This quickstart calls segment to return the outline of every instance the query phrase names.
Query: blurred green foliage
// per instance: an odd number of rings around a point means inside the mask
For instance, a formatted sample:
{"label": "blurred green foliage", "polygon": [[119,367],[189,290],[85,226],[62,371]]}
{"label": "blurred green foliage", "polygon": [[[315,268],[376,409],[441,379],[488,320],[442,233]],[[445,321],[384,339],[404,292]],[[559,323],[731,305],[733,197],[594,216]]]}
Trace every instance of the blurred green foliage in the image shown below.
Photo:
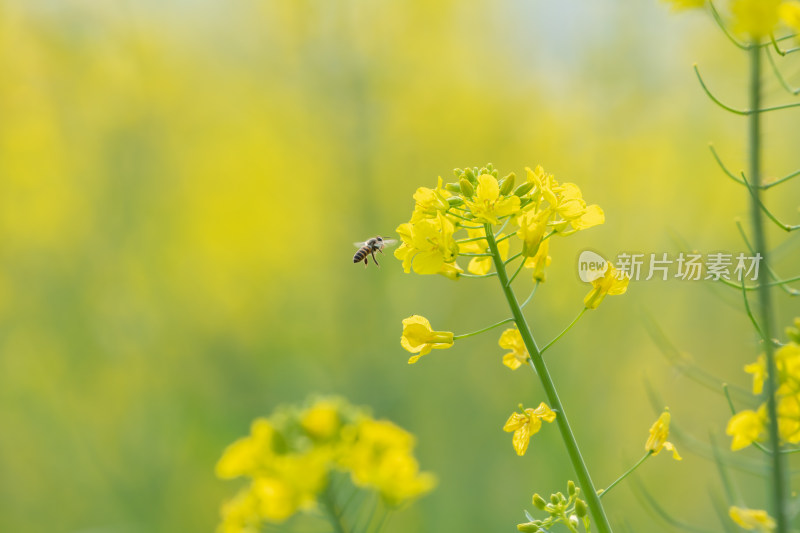
{"label": "blurred green foliage", "polygon": [[[711,105],[695,84],[690,67],[697,60],[720,97],[737,102],[744,96],[744,62],[703,15],[675,17],[655,2],[407,1],[113,2],[34,0],[0,4],[0,531],[128,532],[207,531],[216,525],[219,503],[232,489],[212,475],[224,446],[246,433],[252,419],[315,392],[340,394],[415,433],[422,467],[440,478],[438,490],[388,522],[388,531],[512,531],[535,491],[549,494],[573,476],[552,427],[536,436],[526,457],[517,457],[501,424],[518,403],[536,404],[543,395],[529,374],[505,369],[494,333],[472,339],[409,367],[399,343],[401,319],[418,312],[443,329],[466,333],[507,316],[495,281],[403,275],[398,261],[385,255],[380,269],[351,264],[353,241],[389,234],[411,214],[413,190],[460,166],[494,163],[504,173],[540,163],[561,181],[573,181],[606,212],[607,224],[552,246],[549,277],[527,312],[537,338],[546,342],[574,317],[588,288],[576,276],[577,254],[587,246],[602,253],[684,251],[742,251],[732,219],[746,213],[746,192],[721,175],[705,147],[711,139],[733,170],[743,166],[744,123]],[[608,300],[546,355],[596,483],[604,487],[642,453],[649,425],[663,406],[648,403],[648,384],[673,411],[673,427],[706,443],[709,430],[719,436],[729,415],[724,400],[672,370],[643,328],[641,316],[651,314],[674,343],[722,380],[747,384],[741,368],[758,350],[738,294],[696,282],[633,282],[626,296]],[[689,522],[714,527],[707,490],[720,485],[712,461],[678,439],[684,462],[651,461],[639,476],[665,507]],[[796,113],[770,116],[765,129],[767,175],[780,176],[796,168]],[[654,520],[624,486],[606,502],[611,520],[639,531]],[[773,210],[797,218],[798,182],[767,196]],[[777,258],[779,272],[799,264],[796,235]],[[788,324],[798,304],[782,299],[779,324]],[[761,481],[745,476],[741,490],[760,495]],[[780,86],[770,79],[766,95],[779,101]]]}

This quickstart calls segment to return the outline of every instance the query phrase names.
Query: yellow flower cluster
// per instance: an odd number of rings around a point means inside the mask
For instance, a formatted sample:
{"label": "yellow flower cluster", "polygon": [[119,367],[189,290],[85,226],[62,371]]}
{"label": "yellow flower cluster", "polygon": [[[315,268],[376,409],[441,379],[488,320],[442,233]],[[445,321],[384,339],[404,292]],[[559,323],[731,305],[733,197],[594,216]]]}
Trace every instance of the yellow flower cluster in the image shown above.
{"label": "yellow flower cluster", "polygon": [[388,421],[373,419],[362,409],[353,406],[338,398],[321,398],[302,408],[283,408],[268,418],[258,418],[252,424],[250,434],[229,445],[216,465],[216,475],[223,479],[249,477],[250,483],[222,506],[219,533],[254,533],[262,530],[263,523],[281,523],[299,511],[315,509],[322,493],[328,489],[331,472],[336,471],[348,472],[354,485],[377,492],[387,505],[395,506],[426,493],[433,488],[435,481],[432,474],[421,472],[413,454],[414,438],[408,432]]}
{"label": "yellow flower cluster", "polygon": [[[533,269],[533,278],[538,281],[544,281],[544,268],[550,263],[548,239],[552,234],[564,236],[604,223],[603,209],[596,205],[587,205],[578,186],[572,183],[560,183],[538,166],[535,170],[526,169],[526,180],[517,186],[514,173],[500,178],[497,170],[490,164],[482,168],[455,169],[456,182],[444,184],[440,177],[435,188],[419,187],[414,195],[415,206],[409,222],[400,225],[396,230],[402,242],[393,255],[402,261],[406,273],[413,271],[418,274],[441,274],[455,280],[466,271],[455,262],[461,253],[472,257],[466,270],[471,274],[483,276],[492,270],[492,259],[483,255],[487,249],[485,225],[512,224],[513,232],[522,244],[522,254],[527,268]],[[497,234],[498,250],[505,260],[509,252],[509,238],[514,235]],[[456,233],[463,230],[465,234],[463,238],[457,240]]]}
{"label": "yellow flower cluster", "polygon": [[775,521],[763,510],[742,508],[734,506],[729,508],[729,516],[735,523],[744,529],[749,530],[754,530],[765,533],[773,531],[776,526]]}
{"label": "yellow flower cluster", "polygon": [[[800,1],[794,0],[787,1],[781,0],[729,0],[727,10],[730,14],[732,28],[737,32],[746,35],[755,40],[768,36],[776,31],[781,23],[794,32],[800,32]],[[664,0],[672,5],[673,9],[680,10],[705,7],[706,0]]]}
{"label": "yellow flower cluster", "polygon": [[581,489],[570,479],[567,485],[567,496],[560,492],[553,493],[547,501],[537,493],[533,494],[532,502],[535,507],[541,511],[545,511],[549,516],[543,519],[535,519],[528,514],[530,521],[517,525],[518,531],[536,533],[544,531],[550,531],[555,525],[560,523],[564,525],[568,531],[577,533],[579,522],[583,523],[584,531],[590,531],[590,522],[587,503],[579,497]]}
{"label": "yellow flower cluster", "polygon": [[[795,337],[780,348],[774,354],[776,369],[776,395],[778,420],[778,431],[782,442],[795,444],[800,443],[800,345]],[[726,433],[732,437],[731,450],[738,450],[766,439],[768,420],[766,403],[762,403],[757,410],[744,410],[734,415],[728,422]],[[755,362],[745,366],[744,370],[753,376],[753,395],[762,395],[767,375],[766,358],[762,353]],[[796,320],[796,324],[800,324],[800,320]],[[792,333],[794,328],[787,330]]]}
{"label": "yellow flower cluster", "polygon": [[519,456],[523,456],[528,448],[530,438],[540,430],[542,426],[542,420],[551,423],[556,419],[556,413],[549,408],[543,401],[536,409],[530,408],[524,409],[520,406],[522,412],[513,412],[502,429],[507,432],[513,432],[512,441],[512,445]]}

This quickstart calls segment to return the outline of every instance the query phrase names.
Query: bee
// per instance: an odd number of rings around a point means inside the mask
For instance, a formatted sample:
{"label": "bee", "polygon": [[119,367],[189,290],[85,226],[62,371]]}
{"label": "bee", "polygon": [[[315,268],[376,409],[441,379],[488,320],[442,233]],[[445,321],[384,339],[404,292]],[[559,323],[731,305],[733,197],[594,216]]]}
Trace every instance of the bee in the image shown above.
{"label": "bee", "polygon": [[374,262],[379,267],[375,254],[376,251],[382,253],[383,247],[394,245],[397,241],[393,239],[384,239],[380,236],[376,236],[364,242],[353,243],[359,247],[353,258],[353,263],[359,263],[363,261],[366,267],[368,264],[368,255],[371,255]]}

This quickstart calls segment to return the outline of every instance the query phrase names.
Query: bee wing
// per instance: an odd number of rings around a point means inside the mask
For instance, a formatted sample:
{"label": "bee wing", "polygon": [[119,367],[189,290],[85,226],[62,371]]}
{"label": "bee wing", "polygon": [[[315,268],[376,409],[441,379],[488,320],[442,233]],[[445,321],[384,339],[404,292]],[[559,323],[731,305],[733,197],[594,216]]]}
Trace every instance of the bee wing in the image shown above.
{"label": "bee wing", "polygon": [[361,241],[363,242],[355,242],[353,243],[355,247],[360,248],[366,245],[366,241]]}
{"label": "bee wing", "polygon": [[398,242],[398,240],[396,239],[384,239],[383,242],[384,246],[388,246],[387,247],[396,245]]}

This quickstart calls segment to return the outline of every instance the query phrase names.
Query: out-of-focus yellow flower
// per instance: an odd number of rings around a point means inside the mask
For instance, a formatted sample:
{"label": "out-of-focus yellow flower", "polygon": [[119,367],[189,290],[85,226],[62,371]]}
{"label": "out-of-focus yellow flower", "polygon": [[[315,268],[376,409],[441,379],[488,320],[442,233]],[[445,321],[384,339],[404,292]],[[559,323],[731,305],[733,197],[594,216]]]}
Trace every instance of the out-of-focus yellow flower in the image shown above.
{"label": "out-of-focus yellow flower", "polygon": [[415,498],[431,490],[435,485],[435,479],[431,474],[419,471],[418,463],[411,453],[414,446],[413,436],[401,428],[388,421],[365,419],[358,426],[355,442],[345,456],[343,462],[351,472],[352,480],[357,486],[374,488],[379,492],[387,504],[396,505]]}
{"label": "out-of-focus yellow flower", "polygon": [[796,32],[800,32],[800,2],[796,1],[791,1],[787,2],[784,2],[779,6],[778,11],[780,19],[791,29]]}
{"label": "out-of-focus yellow flower", "polygon": [[297,494],[289,484],[281,479],[270,477],[257,478],[253,481],[252,492],[255,496],[258,502],[258,509],[261,516],[265,521],[273,523],[280,523],[284,521],[294,514],[299,509],[299,502]]}
{"label": "out-of-focus yellow flower", "polygon": [[262,520],[259,510],[259,504],[258,499],[251,489],[250,486],[238,492],[233,498],[223,503],[221,510],[221,521],[217,529],[217,533],[260,533],[262,530],[261,526]]}
{"label": "out-of-focus yellow flower", "polygon": [[393,254],[403,262],[404,272],[409,273],[412,269],[419,274],[436,274],[444,270],[446,263],[452,263],[456,258],[458,251],[458,247],[453,236],[455,228],[452,222],[440,212],[433,218],[424,219],[414,223],[403,223],[396,230],[402,240],[402,244]]}
{"label": "out-of-focus yellow flower", "polygon": [[589,309],[596,309],[605,297],[607,295],[620,295],[626,292],[630,279],[627,273],[617,271],[609,261],[607,270],[603,276],[592,281],[593,289],[588,293],[584,299],[585,306]]}
{"label": "out-of-focus yellow flower", "polygon": [[425,187],[421,187],[417,189],[413,196],[416,203],[415,207],[411,220],[412,224],[417,222],[426,218],[436,218],[439,213],[443,214],[449,209],[449,205],[447,201],[448,194],[442,185],[442,178],[439,177],[436,189],[432,189]]}
{"label": "out-of-focus yellow flower", "polygon": [[338,406],[335,402],[328,400],[320,400],[302,414],[301,424],[308,434],[313,437],[322,440],[330,439],[335,436],[341,425]]}
{"label": "out-of-focus yellow flower", "polygon": [[516,412],[511,415],[504,425],[503,430],[507,432],[513,432],[512,440],[512,444],[517,454],[520,456],[524,455],[529,445],[530,438],[539,431],[542,425],[542,421],[551,422],[556,419],[556,413],[549,408],[543,401],[536,409],[527,408],[522,413]]}
{"label": "out-of-focus yellow flower", "polygon": [[525,268],[533,268],[533,280],[539,282],[544,282],[546,278],[545,268],[550,265],[552,259],[549,255],[549,239],[542,241],[535,255],[526,259],[524,264]]}
{"label": "out-of-focus yellow flower", "polygon": [[731,13],[733,17],[733,27],[735,31],[746,34],[755,40],[768,35],[774,30],[779,21],[778,7],[782,0],[733,0],[731,6]]}
{"label": "out-of-focus yellow flower", "polygon": [[464,201],[478,222],[498,224],[498,218],[503,216],[515,214],[520,210],[520,198],[514,195],[506,196],[501,196],[498,182],[496,178],[489,174],[484,174],[478,177],[478,184],[475,194],[474,199]]}
{"label": "out-of-focus yellow flower", "polygon": [[762,406],[758,411],[746,410],[735,414],[729,421],[726,428],[726,434],[732,437],[731,450],[735,451],[744,448],[761,439],[766,427],[766,407]]}
{"label": "out-of-focus yellow flower", "polygon": [[413,364],[421,357],[427,354],[433,349],[445,349],[450,347],[454,344],[453,332],[441,331],[433,331],[429,321],[425,318],[419,315],[413,315],[403,320],[403,331],[401,339],[401,344],[404,349],[413,354],[418,354],[409,358],[409,364]]}
{"label": "out-of-focus yellow flower", "polygon": [[761,354],[758,358],[756,362],[745,365],[744,370],[748,373],[753,374],[753,394],[758,395],[763,391],[763,387],[767,374],[765,355]]}
{"label": "out-of-focus yellow flower", "polygon": [[763,510],[742,508],[734,506],[729,508],[729,516],[739,526],[747,530],[756,530],[765,533],[775,530],[776,524],[772,518]]}
{"label": "out-of-focus yellow flower", "polygon": [[671,5],[672,9],[676,11],[691,9],[696,8],[702,8],[705,4],[705,0],[662,0]]}
{"label": "out-of-focus yellow flower", "polygon": [[500,337],[498,344],[502,348],[512,350],[504,355],[502,360],[503,364],[513,370],[515,370],[523,364],[528,362],[529,355],[525,346],[519,330],[515,328],[505,330]]}
{"label": "out-of-focus yellow flower", "polygon": [[216,466],[216,475],[222,479],[230,479],[245,475],[256,475],[273,456],[272,445],[275,431],[271,423],[267,419],[259,418],[251,424],[251,434],[236,441],[227,447]]}
{"label": "out-of-focus yellow flower", "polygon": [[558,185],[553,175],[545,172],[541,166],[539,165],[533,170],[526,166],[527,181],[536,185],[532,194],[536,195],[539,201],[543,200],[547,202],[551,207],[555,208],[558,204],[558,200],[553,190]]}
{"label": "out-of-focus yellow flower", "polygon": [[650,435],[645,445],[645,449],[650,452],[655,456],[664,448],[671,451],[675,460],[682,460],[675,446],[670,442],[666,440],[669,436],[669,428],[671,417],[668,409],[665,410],[651,427],[649,431]]}
{"label": "out-of-focus yellow flower", "polygon": [[780,438],[785,442],[796,444],[800,441],[800,397],[796,394],[788,394],[779,396],[777,407],[778,423],[778,427]]}

